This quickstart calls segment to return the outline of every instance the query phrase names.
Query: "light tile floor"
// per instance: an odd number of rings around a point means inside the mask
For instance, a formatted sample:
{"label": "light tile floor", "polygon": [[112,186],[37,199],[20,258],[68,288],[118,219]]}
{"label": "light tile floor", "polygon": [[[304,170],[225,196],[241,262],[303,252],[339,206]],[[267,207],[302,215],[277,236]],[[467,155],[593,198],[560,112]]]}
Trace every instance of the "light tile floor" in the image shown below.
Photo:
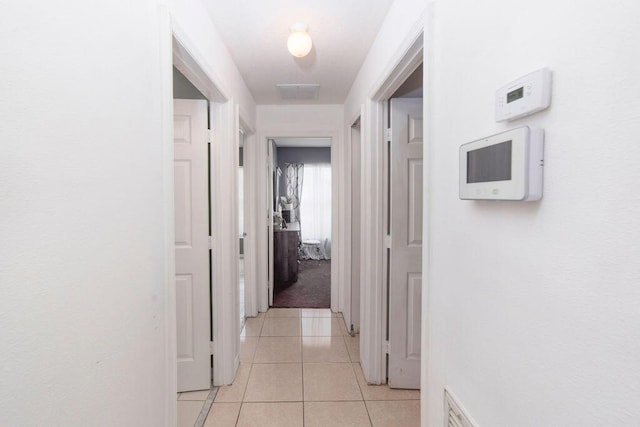
{"label": "light tile floor", "polygon": [[177,426],[180,427],[193,427],[197,420],[201,412],[211,390],[203,390],[199,391],[178,393],[177,410],[178,419]]}
{"label": "light tile floor", "polygon": [[365,381],[359,361],[359,337],[349,337],[342,316],[325,309],[271,309],[255,318],[248,318],[241,336],[240,366],[233,385],[220,387],[205,423],[207,427],[220,426],[405,426],[420,426],[420,392],[416,390],[402,390],[392,389],[385,385],[379,386],[368,385]]}

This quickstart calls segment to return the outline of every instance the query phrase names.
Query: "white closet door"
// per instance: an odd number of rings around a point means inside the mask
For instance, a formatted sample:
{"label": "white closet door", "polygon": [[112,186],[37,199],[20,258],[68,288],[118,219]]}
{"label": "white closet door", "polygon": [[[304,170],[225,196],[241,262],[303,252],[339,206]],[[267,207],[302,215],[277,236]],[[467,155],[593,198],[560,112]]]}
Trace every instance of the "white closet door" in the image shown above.
{"label": "white closet door", "polygon": [[207,100],[174,100],[174,182],[175,204],[175,229],[176,285],[178,392],[209,389],[211,384],[210,341],[209,251],[208,240],[209,231],[208,220],[209,215],[207,145]]}
{"label": "white closet door", "polygon": [[422,99],[391,99],[391,106],[391,227],[391,238],[389,298],[389,343],[390,347],[388,381],[390,386],[396,388],[420,388],[421,314],[421,302],[422,280],[421,261],[422,257],[423,129]]}

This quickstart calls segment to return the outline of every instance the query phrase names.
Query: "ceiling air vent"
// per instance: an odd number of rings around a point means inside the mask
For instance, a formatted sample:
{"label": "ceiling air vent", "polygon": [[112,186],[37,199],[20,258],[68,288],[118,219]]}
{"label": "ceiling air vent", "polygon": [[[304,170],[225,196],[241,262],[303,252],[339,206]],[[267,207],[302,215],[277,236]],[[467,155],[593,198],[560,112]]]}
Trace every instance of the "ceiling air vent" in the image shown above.
{"label": "ceiling air vent", "polygon": [[445,427],[476,427],[476,425],[466,413],[463,408],[452,393],[445,388]]}
{"label": "ceiling air vent", "polygon": [[320,86],[319,84],[276,84],[282,100],[310,100],[317,99],[318,95],[318,91]]}

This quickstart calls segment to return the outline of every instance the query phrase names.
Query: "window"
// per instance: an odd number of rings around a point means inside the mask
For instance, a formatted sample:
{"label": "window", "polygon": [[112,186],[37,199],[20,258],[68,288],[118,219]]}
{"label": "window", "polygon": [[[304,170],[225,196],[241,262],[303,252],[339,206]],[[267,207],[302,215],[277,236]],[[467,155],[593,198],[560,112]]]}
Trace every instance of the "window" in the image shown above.
{"label": "window", "polygon": [[321,248],[326,251],[326,258],[330,258],[331,232],[331,164],[304,164],[304,176],[300,208],[301,236],[302,240],[308,240],[310,239],[319,240]]}

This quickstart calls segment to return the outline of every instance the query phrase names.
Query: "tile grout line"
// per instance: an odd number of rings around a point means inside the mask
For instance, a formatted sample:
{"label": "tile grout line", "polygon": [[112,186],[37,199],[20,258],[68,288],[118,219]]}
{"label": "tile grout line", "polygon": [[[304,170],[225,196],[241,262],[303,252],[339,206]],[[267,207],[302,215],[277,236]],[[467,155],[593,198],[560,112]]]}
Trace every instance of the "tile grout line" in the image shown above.
{"label": "tile grout line", "polygon": [[[241,403],[244,403],[245,401],[247,391],[249,383],[249,381],[251,377],[251,373],[253,369],[253,365],[254,363],[251,363],[249,368],[249,372],[247,378],[247,383],[246,383],[242,394]],[[252,361],[253,362],[253,358]]]}
{"label": "tile grout line", "polygon": [[236,421],[234,425],[235,426],[237,426],[239,422],[240,414],[242,410],[242,408],[243,402],[240,402],[240,405],[237,416],[236,417]]}
{"label": "tile grout line", "polygon": [[373,423],[371,419],[371,416],[369,412],[368,405],[365,403],[367,402],[364,398],[364,393],[362,392],[362,388],[358,379],[358,377],[355,371],[355,368],[353,362],[352,364],[352,369],[356,378],[356,382],[363,398],[363,403],[371,426],[373,426]]}
{"label": "tile grout line", "polygon": [[249,381],[253,367],[256,352],[262,336],[262,328],[264,327],[264,323],[266,319],[266,312],[262,321],[259,333],[258,334],[258,341],[255,348],[249,364],[249,371],[247,377],[247,382],[245,385],[240,402],[240,406],[237,417],[236,416],[236,421],[235,425],[237,426],[243,407],[247,389],[248,387]]}

